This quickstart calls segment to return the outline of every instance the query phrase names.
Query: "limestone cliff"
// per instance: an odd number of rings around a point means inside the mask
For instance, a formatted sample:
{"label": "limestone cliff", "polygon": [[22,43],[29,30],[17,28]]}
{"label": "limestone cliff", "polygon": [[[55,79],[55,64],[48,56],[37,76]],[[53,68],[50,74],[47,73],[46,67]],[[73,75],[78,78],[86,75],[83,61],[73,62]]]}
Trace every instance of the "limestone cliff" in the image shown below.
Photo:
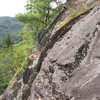
{"label": "limestone cliff", "polygon": [[98,5],[92,9],[90,9],[72,19],[67,23],[62,26],[62,27],[55,31],[53,36],[52,37],[50,42],[43,51],[40,56],[40,57],[33,61],[33,65],[32,65],[25,71],[24,76],[24,80],[26,77],[27,81],[22,82],[22,80],[17,79],[12,88],[8,88],[3,96],[1,100],[100,100],[100,5]]}

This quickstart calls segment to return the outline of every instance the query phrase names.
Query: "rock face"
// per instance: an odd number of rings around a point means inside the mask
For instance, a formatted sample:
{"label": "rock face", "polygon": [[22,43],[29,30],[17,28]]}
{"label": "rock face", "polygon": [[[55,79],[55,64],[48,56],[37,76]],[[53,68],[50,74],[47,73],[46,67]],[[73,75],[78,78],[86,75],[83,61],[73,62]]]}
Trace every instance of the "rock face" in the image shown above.
{"label": "rock face", "polygon": [[84,0],[85,3],[89,5],[90,4],[96,1],[100,1],[98,0]]}
{"label": "rock face", "polygon": [[60,30],[58,31],[57,32],[53,38],[54,38],[51,42],[52,45],[47,46],[47,47],[44,52],[41,56],[38,63],[38,67],[40,67],[40,70],[36,78],[32,84],[31,89],[30,95],[27,100],[99,100],[100,98],[100,78],[99,80],[100,74],[100,6],[99,6],[94,9],[88,14],[86,13],[79,16],[68,23]]}
{"label": "rock face", "polygon": [[[20,93],[22,88],[21,88],[23,83],[22,80],[21,80],[17,78],[14,79],[14,85],[13,83],[12,87],[9,87],[7,88],[5,93],[2,97],[2,99],[0,97],[0,100],[16,100],[18,97],[19,99],[18,100],[21,100],[21,94]],[[20,94],[20,95],[19,96],[19,94]]]}
{"label": "rock face", "polygon": [[[100,100],[100,5],[98,6],[92,10],[90,10],[76,17],[66,24],[60,29],[56,31],[50,42],[42,53],[38,61],[38,64],[35,63],[35,67],[31,70],[27,69],[25,73],[29,73],[27,75],[25,74],[24,77],[24,83],[26,84],[22,84],[22,81],[17,81],[15,85],[18,85],[16,89],[13,88],[11,91],[11,88],[8,92],[6,91],[4,95],[2,100]],[[31,76],[29,72],[33,73],[31,74]],[[15,92],[17,92],[17,96],[16,94]],[[20,88],[19,90],[17,89]]]}

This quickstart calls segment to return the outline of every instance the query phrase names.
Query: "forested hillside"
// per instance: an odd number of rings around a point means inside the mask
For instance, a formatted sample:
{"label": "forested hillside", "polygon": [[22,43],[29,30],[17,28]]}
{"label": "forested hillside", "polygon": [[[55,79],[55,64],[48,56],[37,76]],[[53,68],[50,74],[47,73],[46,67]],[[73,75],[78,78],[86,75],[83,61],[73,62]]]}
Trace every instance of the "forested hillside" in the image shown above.
{"label": "forested hillside", "polygon": [[24,24],[20,22],[16,19],[11,17],[5,16],[1,17],[0,18],[0,44],[4,38],[9,34],[15,39],[18,39],[18,37],[16,36],[22,29],[24,25]]}

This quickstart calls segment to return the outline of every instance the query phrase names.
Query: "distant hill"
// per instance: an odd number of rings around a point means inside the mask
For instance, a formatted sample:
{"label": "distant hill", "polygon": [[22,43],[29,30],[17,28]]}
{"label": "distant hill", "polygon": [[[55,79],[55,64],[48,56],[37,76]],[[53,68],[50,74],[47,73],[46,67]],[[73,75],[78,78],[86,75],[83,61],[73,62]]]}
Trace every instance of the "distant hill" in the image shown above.
{"label": "distant hill", "polygon": [[16,34],[18,34],[22,29],[24,25],[16,19],[11,17],[5,16],[4,17],[0,17],[0,44],[2,40],[5,36],[6,37],[7,34],[11,34],[12,36],[13,37],[17,39]]}

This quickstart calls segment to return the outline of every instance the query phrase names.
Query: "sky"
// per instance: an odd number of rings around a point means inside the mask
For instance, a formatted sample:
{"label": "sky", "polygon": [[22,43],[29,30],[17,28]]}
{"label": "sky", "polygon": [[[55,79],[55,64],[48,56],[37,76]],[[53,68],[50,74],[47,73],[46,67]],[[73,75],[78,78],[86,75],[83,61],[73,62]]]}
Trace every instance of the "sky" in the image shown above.
{"label": "sky", "polygon": [[[13,17],[17,14],[20,13],[24,13],[25,11],[25,7],[24,7],[27,3],[28,0],[0,0],[0,16],[8,16]],[[60,1],[64,2],[67,0],[57,0]],[[56,6],[53,2],[53,6],[56,7]]]}
{"label": "sky", "polygon": [[[52,8],[58,7],[57,6],[55,2],[54,2],[51,3]],[[65,3],[67,1],[65,0],[56,0],[59,2]]]}
{"label": "sky", "polygon": [[24,7],[26,4],[27,0],[0,0],[0,16],[9,16],[13,17],[17,14],[20,13],[24,13],[25,11],[25,7]]}

